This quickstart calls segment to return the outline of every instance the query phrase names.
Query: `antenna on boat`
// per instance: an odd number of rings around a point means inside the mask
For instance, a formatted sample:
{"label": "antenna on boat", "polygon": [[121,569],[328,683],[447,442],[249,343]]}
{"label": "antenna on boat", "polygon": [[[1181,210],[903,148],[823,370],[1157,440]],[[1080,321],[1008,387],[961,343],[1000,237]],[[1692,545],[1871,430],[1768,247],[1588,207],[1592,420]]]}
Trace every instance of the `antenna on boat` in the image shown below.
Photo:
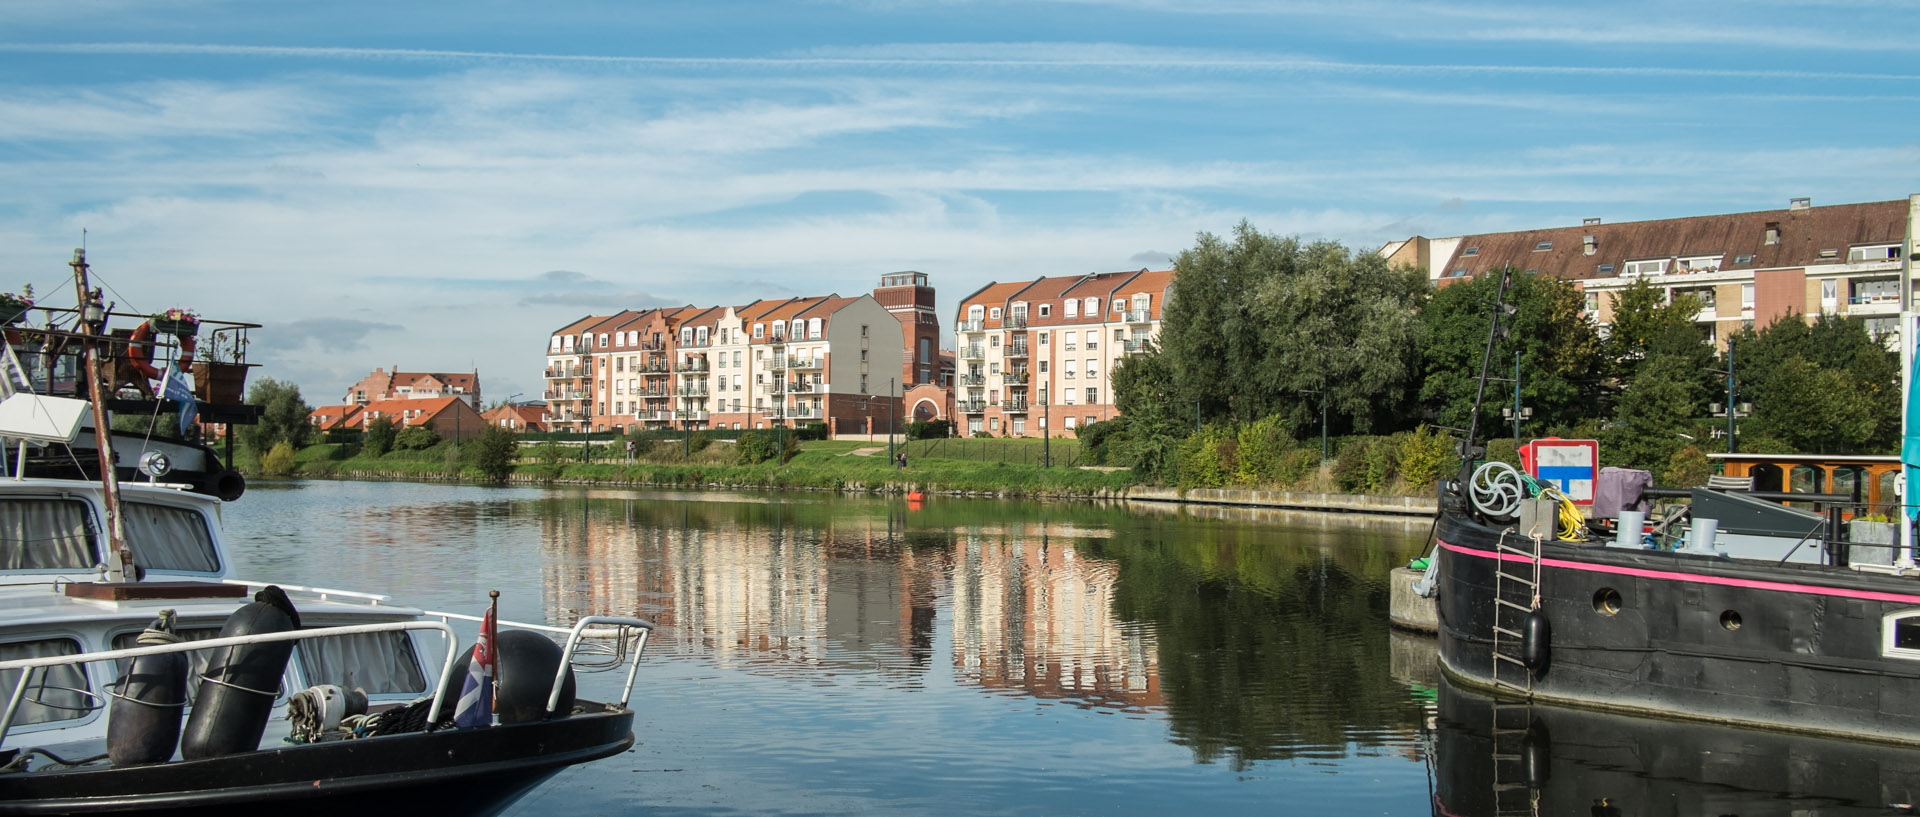
{"label": "antenna on boat", "polygon": [[1502,268],[1501,277],[1491,311],[1488,336],[1465,437],[1460,448],[1462,463],[1459,475],[1459,482],[1462,487],[1471,484],[1475,460],[1483,451],[1477,444],[1477,433],[1494,347],[1497,341],[1506,335],[1508,330],[1506,323],[1517,310],[1515,306],[1505,303],[1505,297],[1511,287],[1513,270],[1510,266]]}
{"label": "antenna on boat", "polygon": [[86,360],[86,376],[101,474],[109,540],[109,571],[120,582],[136,581],[131,551],[128,547],[119,500],[118,485],[101,383],[104,372],[96,337],[103,333],[107,316],[99,291],[89,288],[88,269],[84,247],[76,250],[70,265],[74,271],[79,310],[78,331],[81,336]]}
{"label": "antenna on boat", "polygon": [[1901,344],[1902,456],[1899,525],[1899,542],[1895,549],[1894,565],[1902,571],[1915,569],[1916,565],[1912,544],[1913,540],[1916,481],[1920,481],[1920,442],[1915,440],[1920,431],[1914,424],[1916,342],[1920,340],[1913,304],[1914,293],[1912,284],[1913,262],[1920,253],[1913,231],[1914,220],[1909,218],[1906,239],[1902,248],[1900,281],[1901,303],[1899,338]]}

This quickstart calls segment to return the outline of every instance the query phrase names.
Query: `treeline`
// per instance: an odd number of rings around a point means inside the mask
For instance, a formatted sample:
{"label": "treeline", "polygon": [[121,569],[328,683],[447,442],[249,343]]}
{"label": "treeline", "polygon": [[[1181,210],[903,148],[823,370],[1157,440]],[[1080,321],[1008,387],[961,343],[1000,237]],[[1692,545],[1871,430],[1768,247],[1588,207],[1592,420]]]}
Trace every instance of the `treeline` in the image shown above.
{"label": "treeline", "polygon": [[[1243,221],[1230,239],[1203,233],[1179,258],[1160,336],[1146,354],[1126,359],[1111,372],[1120,418],[1081,429],[1082,443],[1094,460],[1132,467],[1142,479],[1182,485],[1254,484],[1303,486],[1320,465],[1317,435],[1347,439],[1330,470],[1338,488],[1353,490],[1428,479],[1424,454],[1429,447],[1448,452],[1471,413],[1501,274],[1495,273],[1433,289],[1423,269],[1390,266],[1376,253],[1355,254],[1337,243],[1265,235]],[[1692,476],[1705,466],[1704,452],[1725,450],[1724,417],[1711,417],[1710,404],[1726,402],[1728,362],[1695,319],[1703,304],[1690,295],[1670,298],[1644,278],[1619,292],[1607,332],[1596,326],[1572,282],[1513,271],[1507,301],[1518,308],[1494,346],[1479,436],[1514,441],[1514,423],[1500,413],[1519,399],[1519,439],[1549,436],[1598,439],[1603,464],[1649,469],[1662,477]],[[1752,403],[1752,416],[1738,420],[1737,450],[1776,453],[1880,453],[1895,450],[1900,428],[1898,357],[1869,335],[1859,318],[1786,316],[1756,331],[1748,327],[1729,338],[1735,365],[1736,404]]]}

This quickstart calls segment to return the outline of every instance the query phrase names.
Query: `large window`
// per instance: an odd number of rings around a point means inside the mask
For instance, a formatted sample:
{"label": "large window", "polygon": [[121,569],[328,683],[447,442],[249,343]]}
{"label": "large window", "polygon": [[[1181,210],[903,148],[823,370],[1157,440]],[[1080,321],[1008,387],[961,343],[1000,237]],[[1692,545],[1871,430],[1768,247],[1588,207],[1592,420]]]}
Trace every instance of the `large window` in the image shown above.
{"label": "large window", "polygon": [[[90,682],[81,665],[65,665],[34,671],[12,721],[17,726],[83,718],[101,704],[91,689]],[[0,661],[5,661],[79,654],[80,649],[77,641],[65,637],[0,644]],[[21,680],[21,670],[0,671],[0,689],[9,697]]]}
{"label": "large window", "polygon": [[91,569],[99,563],[90,508],[85,502],[71,499],[45,498],[19,498],[0,501],[0,568],[11,570],[36,570]]}
{"label": "large window", "polygon": [[351,689],[357,687],[371,694],[426,692],[427,684],[411,639],[403,632],[382,632],[301,640],[297,647],[306,685],[332,684]]}

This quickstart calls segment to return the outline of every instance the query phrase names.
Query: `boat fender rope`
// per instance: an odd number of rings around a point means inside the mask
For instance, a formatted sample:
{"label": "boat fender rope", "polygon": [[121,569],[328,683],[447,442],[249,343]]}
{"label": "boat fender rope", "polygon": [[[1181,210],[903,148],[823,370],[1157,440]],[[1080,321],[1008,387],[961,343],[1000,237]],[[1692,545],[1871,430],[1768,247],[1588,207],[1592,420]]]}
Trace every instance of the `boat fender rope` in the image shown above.
{"label": "boat fender rope", "polygon": [[284,686],[278,687],[272,691],[267,691],[250,688],[221,679],[214,678],[202,672],[199,677],[204,681],[249,693],[277,699],[284,690]]}
{"label": "boat fender rope", "polygon": [[[136,646],[152,646],[179,643],[184,640],[174,632],[175,623],[177,612],[172,609],[163,609],[158,614],[156,621],[142,632],[136,639]],[[105,688],[109,696],[144,706],[164,709],[169,708],[183,708],[189,703],[183,695],[181,701],[169,703],[145,701],[125,694],[124,689],[134,678],[130,672]]]}
{"label": "boat fender rope", "polygon": [[52,761],[55,765],[71,767],[76,767],[100,761],[109,757],[105,753],[71,760],[44,749],[36,747],[29,747],[24,749],[11,761],[4,766],[0,766],[0,775],[28,771],[30,755],[40,755]]}

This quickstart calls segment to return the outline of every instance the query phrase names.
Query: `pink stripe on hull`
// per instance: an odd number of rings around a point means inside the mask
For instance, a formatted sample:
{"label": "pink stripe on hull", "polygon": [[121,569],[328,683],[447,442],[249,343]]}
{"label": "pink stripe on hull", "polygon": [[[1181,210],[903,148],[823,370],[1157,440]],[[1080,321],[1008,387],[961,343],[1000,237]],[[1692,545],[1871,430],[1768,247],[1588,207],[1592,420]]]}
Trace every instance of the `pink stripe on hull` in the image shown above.
{"label": "pink stripe on hull", "polygon": [[[1590,572],[1606,573],[1672,581],[1688,582],[1773,591],[1816,594],[1855,599],[1913,604],[1920,604],[1920,595],[1850,590],[1803,584],[1731,578],[1679,572],[1593,564],[1560,559],[1542,558],[1541,564],[1554,567]],[[1499,554],[1457,546],[1441,540],[1440,546],[1461,555],[1500,559],[1530,564],[1531,560],[1515,554]]]}

